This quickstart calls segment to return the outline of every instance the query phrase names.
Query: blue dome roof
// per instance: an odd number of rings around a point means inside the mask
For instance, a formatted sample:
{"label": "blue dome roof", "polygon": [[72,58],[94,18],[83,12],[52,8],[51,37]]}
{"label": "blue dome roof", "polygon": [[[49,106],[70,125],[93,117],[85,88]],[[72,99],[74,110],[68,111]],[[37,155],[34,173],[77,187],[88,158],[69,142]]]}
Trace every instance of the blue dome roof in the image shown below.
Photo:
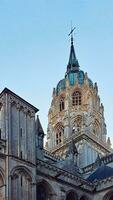
{"label": "blue dome roof", "polygon": [[113,176],[113,168],[112,168],[108,166],[104,165],[105,166],[101,166],[97,169],[96,170],[96,171],[91,174],[87,179],[88,181],[92,182],[96,180],[100,180],[105,179],[111,176]]}
{"label": "blue dome roof", "polygon": [[[75,72],[71,71],[67,74],[66,74],[65,78],[60,81],[59,82],[57,85],[56,90],[56,94],[59,95],[61,91],[66,89],[66,79],[68,79],[71,87],[72,86],[76,83],[77,80],[79,85],[80,85],[84,84],[84,80],[85,76],[83,71],[80,70],[80,71]],[[93,82],[89,79],[88,78],[89,84],[90,85],[88,86],[93,87]]]}

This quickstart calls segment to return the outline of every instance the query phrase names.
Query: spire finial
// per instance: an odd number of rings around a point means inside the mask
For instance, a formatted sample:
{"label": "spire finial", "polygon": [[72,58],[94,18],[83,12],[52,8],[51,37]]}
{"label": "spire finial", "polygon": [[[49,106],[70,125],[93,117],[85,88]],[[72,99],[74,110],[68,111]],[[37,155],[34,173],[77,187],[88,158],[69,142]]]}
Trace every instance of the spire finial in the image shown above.
{"label": "spire finial", "polygon": [[70,36],[71,36],[71,47],[73,44],[73,33],[76,28],[77,27],[72,28],[72,22],[71,25],[71,30],[69,34],[67,35]]}
{"label": "spire finial", "polygon": [[70,36],[71,36],[71,45],[70,52],[69,61],[67,67],[67,73],[72,72],[76,72],[76,74],[79,70],[79,64],[77,59],[76,56],[73,43],[73,33],[75,29],[75,27],[73,28],[71,24],[71,30],[69,34],[67,35]]}

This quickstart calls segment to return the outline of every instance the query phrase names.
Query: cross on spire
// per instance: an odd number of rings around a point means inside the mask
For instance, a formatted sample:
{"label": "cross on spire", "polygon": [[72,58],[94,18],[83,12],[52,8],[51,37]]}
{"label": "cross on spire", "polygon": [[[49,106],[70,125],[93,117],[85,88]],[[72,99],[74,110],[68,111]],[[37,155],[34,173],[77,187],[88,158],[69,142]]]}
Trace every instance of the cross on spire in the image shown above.
{"label": "cross on spire", "polygon": [[70,52],[69,61],[67,67],[67,73],[74,71],[72,72],[78,72],[79,70],[79,65],[78,61],[76,57],[75,51],[73,43],[73,33],[75,29],[75,26],[73,29],[71,25],[71,30],[69,34],[67,35],[70,36],[71,36],[71,45]]}
{"label": "cross on spire", "polygon": [[73,45],[73,33],[76,28],[75,26],[73,29],[71,24],[71,30],[69,34],[67,35],[70,36],[71,36],[71,45]]}

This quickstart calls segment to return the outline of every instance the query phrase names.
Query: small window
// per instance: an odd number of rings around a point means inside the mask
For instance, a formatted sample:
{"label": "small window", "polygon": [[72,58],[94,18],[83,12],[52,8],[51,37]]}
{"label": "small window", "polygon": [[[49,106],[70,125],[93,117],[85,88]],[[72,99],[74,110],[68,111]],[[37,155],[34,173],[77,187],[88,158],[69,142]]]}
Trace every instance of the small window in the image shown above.
{"label": "small window", "polygon": [[81,93],[78,91],[77,91],[73,93],[72,96],[72,105],[74,106],[81,105]]}
{"label": "small window", "polygon": [[60,98],[59,108],[60,106],[60,111],[64,110],[65,109],[65,105],[63,97],[61,100]]}

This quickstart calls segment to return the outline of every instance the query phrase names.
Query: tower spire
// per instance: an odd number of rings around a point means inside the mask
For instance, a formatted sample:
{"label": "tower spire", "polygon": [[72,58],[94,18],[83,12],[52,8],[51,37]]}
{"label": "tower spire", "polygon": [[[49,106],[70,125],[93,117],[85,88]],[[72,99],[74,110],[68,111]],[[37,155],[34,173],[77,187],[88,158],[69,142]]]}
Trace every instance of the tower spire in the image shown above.
{"label": "tower spire", "polygon": [[79,65],[78,61],[76,57],[74,46],[73,41],[73,33],[75,29],[75,26],[73,29],[71,26],[71,30],[69,34],[67,35],[70,36],[71,36],[71,43],[70,54],[68,63],[67,68],[67,73],[71,72],[69,71],[78,72],[79,70]]}

